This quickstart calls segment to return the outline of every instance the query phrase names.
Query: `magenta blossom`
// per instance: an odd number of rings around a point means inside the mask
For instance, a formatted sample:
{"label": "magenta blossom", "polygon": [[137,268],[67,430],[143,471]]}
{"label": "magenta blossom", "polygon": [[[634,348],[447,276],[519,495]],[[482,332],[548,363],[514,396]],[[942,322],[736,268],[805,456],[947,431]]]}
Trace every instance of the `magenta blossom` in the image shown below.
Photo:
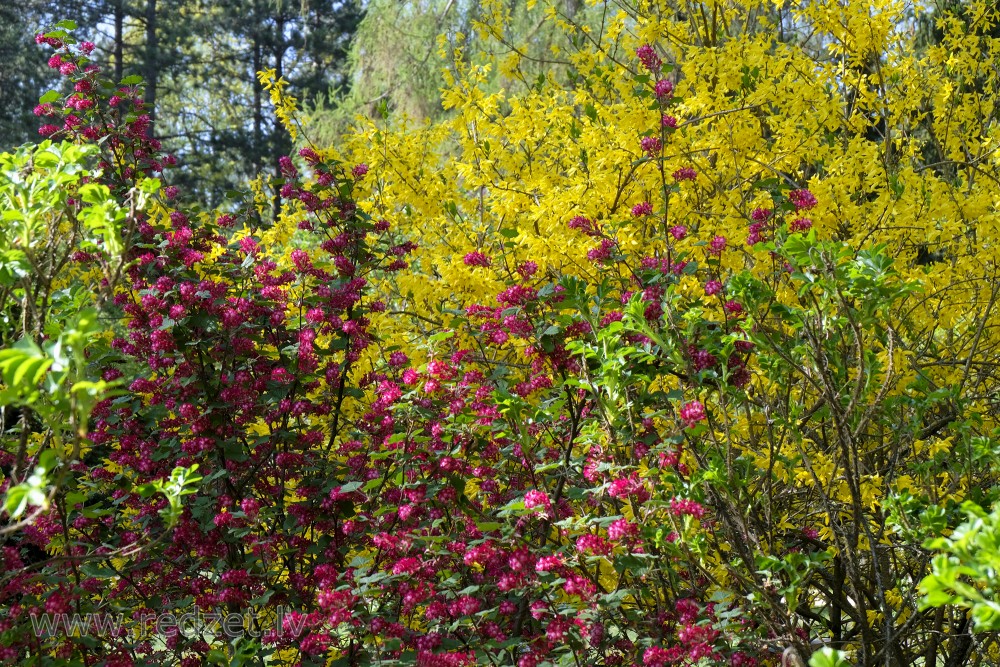
{"label": "magenta blossom", "polygon": [[526,508],[531,509],[538,507],[543,507],[547,508],[551,506],[551,501],[548,495],[544,491],[532,490],[525,493],[524,503]]}
{"label": "magenta blossom", "polygon": [[568,222],[568,228],[578,230],[589,235],[594,235],[597,233],[591,220],[583,216],[576,216]]}
{"label": "magenta blossom", "polygon": [[662,61],[651,45],[644,44],[637,49],[636,54],[640,61],[646,69],[657,74],[662,68]]}
{"label": "magenta blossom", "polygon": [[793,190],[788,193],[788,198],[797,210],[809,209],[817,205],[818,201],[811,191],[807,189],[796,189],[798,190]]}
{"label": "magenta blossom", "polygon": [[643,137],[640,143],[642,149],[648,156],[653,157],[659,154],[662,148],[662,142],[658,137],[652,136]]}
{"label": "magenta blossom", "polygon": [[475,251],[465,255],[463,258],[463,262],[468,266],[472,266],[489,267],[491,264],[491,259],[485,254],[479,251]]}
{"label": "magenta blossom", "polygon": [[704,515],[705,511],[704,507],[696,501],[688,499],[673,498],[670,503],[672,513],[677,516],[689,515],[699,519]]}
{"label": "magenta blossom", "polygon": [[809,230],[812,226],[812,221],[807,218],[797,218],[790,223],[789,228],[792,232],[804,232]]}
{"label": "magenta blossom", "polygon": [[736,301],[727,301],[724,305],[725,310],[729,313],[735,315],[739,315],[743,312],[743,308],[741,304]]}
{"label": "magenta blossom", "polygon": [[692,167],[683,167],[673,172],[672,176],[676,182],[696,179],[697,173]]}
{"label": "magenta blossom", "polygon": [[632,215],[635,217],[641,217],[647,215],[651,215],[653,211],[652,206],[649,202],[645,201],[635,205],[631,210]]}
{"label": "magenta blossom", "polygon": [[720,255],[727,245],[727,240],[725,236],[717,235],[711,240],[709,247],[709,253],[713,255]]}
{"label": "magenta blossom", "polygon": [[704,406],[700,401],[691,401],[684,404],[680,409],[680,417],[686,428],[690,428],[707,418]]}

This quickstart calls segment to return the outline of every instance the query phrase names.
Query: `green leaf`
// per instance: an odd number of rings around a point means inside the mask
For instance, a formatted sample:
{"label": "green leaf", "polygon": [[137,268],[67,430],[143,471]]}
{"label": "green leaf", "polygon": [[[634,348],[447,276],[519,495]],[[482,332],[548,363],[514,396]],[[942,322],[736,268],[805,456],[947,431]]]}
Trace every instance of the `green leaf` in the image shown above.
{"label": "green leaf", "polygon": [[809,661],[810,667],[851,667],[846,658],[846,653],[828,647],[824,647],[813,653]]}
{"label": "green leaf", "polygon": [[455,331],[442,331],[431,335],[427,340],[432,343],[436,343],[442,341],[452,338],[455,334]]}

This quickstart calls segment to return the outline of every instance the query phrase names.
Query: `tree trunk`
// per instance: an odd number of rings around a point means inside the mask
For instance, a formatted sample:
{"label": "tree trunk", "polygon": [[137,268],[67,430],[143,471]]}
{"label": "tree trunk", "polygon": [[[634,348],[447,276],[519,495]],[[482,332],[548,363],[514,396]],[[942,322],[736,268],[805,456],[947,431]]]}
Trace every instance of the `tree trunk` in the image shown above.
{"label": "tree trunk", "polygon": [[146,21],[146,38],[145,59],[143,71],[146,85],[144,99],[146,110],[150,118],[148,137],[154,137],[155,109],[159,64],[157,25],[157,0],[147,0],[145,17]]}
{"label": "tree trunk", "polygon": [[263,142],[263,130],[262,89],[256,78],[257,73],[263,69],[263,63],[261,27],[259,0],[254,0],[253,13],[252,53],[253,61],[252,83],[253,91],[253,136],[252,141],[253,169],[255,174],[259,174],[263,168],[263,157],[265,153]]}
{"label": "tree trunk", "polygon": [[124,48],[123,44],[124,0],[116,0],[113,7],[114,15],[114,72],[115,84],[119,83],[124,76],[124,71],[123,54]]}

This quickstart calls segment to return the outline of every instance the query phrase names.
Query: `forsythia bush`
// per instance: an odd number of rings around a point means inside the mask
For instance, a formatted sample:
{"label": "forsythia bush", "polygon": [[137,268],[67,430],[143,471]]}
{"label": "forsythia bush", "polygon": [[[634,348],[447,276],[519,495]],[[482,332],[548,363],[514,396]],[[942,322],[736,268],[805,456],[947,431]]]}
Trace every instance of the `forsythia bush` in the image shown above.
{"label": "forsythia bush", "polygon": [[[93,232],[40,289],[30,288],[4,254],[4,321],[24,320],[51,291],[81,308],[89,278],[106,337],[79,323],[72,377],[63,381],[57,328],[21,327],[0,359],[5,402],[21,414],[4,425],[2,461],[11,525],[4,533],[0,657],[25,664],[579,665],[771,664],[952,665],[1000,660],[991,625],[972,621],[963,595],[989,609],[990,570],[962,563],[969,585],[921,545],[965,520],[964,500],[987,506],[996,501],[997,284],[996,11],[988,2],[935,10],[933,41],[914,29],[923,10],[903,3],[605,3],[598,24],[574,25],[553,6],[539,8],[571,34],[576,51],[553,53],[552,73],[530,82],[519,72],[525,52],[504,31],[506,3],[490,0],[480,29],[510,53],[496,64],[458,51],[443,98],[452,120],[421,128],[385,116],[331,147],[311,146],[283,80],[259,74],[301,151],[280,161],[280,216],[259,183],[232,212],[178,207],[175,189],[152,179],[171,163],[147,132],[138,79],[107,83],[66,27],[40,36],[73,91],[42,98],[43,132],[77,163],[43,203],[38,231],[88,221]],[[113,631],[39,632],[39,620],[74,614],[125,618]],[[239,632],[208,623],[162,624],[192,611],[242,615]],[[70,383],[91,400],[64,413],[49,410]],[[504,90],[488,86],[492,66],[502,68]],[[5,178],[34,173],[23,157]],[[67,436],[58,414],[81,419]]]}

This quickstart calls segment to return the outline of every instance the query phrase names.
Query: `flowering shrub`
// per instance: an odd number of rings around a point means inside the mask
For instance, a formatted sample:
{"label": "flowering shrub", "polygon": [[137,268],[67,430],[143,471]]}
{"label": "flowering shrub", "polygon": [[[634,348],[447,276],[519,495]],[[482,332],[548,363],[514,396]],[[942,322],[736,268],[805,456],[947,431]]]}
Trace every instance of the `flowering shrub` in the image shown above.
{"label": "flowering shrub", "polygon": [[[977,308],[948,333],[920,313],[955,308],[946,271],[912,267],[876,226],[860,241],[835,223],[837,207],[868,211],[864,188],[845,191],[836,173],[801,184],[783,173],[812,165],[802,154],[782,157],[787,136],[810,136],[798,125],[731,148],[731,163],[708,155],[723,122],[740,122],[757,103],[722,94],[728,109],[708,108],[695,87],[705,74],[675,75],[677,45],[663,48],[653,11],[633,17],[639,38],[626,33],[627,16],[575,58],[576,89],[547,80],[523,96],[487,95],[475,65],[461,71],[444,98],[457,112],[453,124],[416,131],[369,126],[334,149],[310,145],[280,160],[281,213],[272,221],[262,188],[223,215],[177,206],[177,189],[147,180],[171,163],[146,131],[138,79],[108,83],[66,29],[40,36],[74,92],[43,97],[44,135],[93,148],[92,180],[121,213],[123,278],[99,304],[111,338],[86,358],[88,372],[128,389],[93,405],[75,451],[53,452],[43,438],[28,437],[25,454],[59,473],[50,505],[4,544],[0,658],[70,664],[541,665],[795,664],[821,642],[862,665],[961,659],[971,653],[958,603],[933,616],[918,613],[915,591],[928,566],[916,525],[945,529],[963,496],[991,496],[994,418],[987,395],[993,385],[991,308],[998,290],[963,293]],[[36,633],[40,615],[123,614],[133,625],[104,634]],[[192,609],[247,614],[240,634],[151,622]],[[262,71],[281,121],[304,137],[284,81]],[[81,272],[109,267],[107,235],[73,258]],[[454,141],[463,159],[434,170],[425,148]],[[8,509],[46,485],[8,487]],[[932,191],[947,188],[941,178],[903,171]],[[748,69],[742,96],[766,83]],[[130,208],[137,191],[157,196]],[[970,463],[957,471],[949,451]]]}

